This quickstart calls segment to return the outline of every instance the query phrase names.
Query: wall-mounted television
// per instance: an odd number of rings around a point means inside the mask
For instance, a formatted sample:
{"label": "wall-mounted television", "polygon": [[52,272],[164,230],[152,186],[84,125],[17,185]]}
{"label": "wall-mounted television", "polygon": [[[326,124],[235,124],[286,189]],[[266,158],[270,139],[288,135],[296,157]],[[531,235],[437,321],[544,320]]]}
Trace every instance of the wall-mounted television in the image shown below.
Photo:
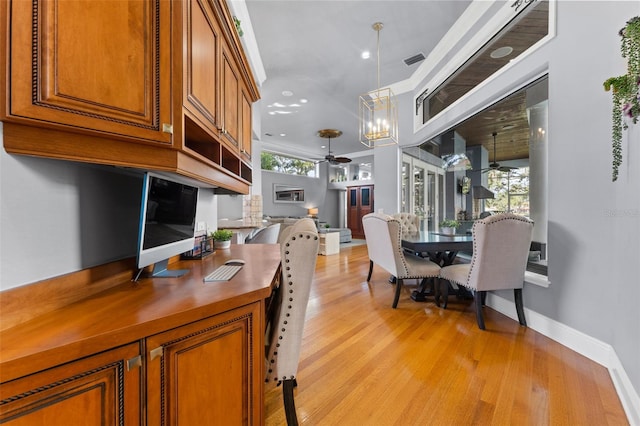
{"label": "wall-mounted television", "polygon": [[137,265],[139,269],[136,280],[144,268],[153,264],[152,277],[176,277],[184,275],[189,270],[168,270],[168,264],[169,258],[193,249],[198,195],[198,187],[177,176],[170,176],[147,172],[144,176],[141,205],[137,257]]}

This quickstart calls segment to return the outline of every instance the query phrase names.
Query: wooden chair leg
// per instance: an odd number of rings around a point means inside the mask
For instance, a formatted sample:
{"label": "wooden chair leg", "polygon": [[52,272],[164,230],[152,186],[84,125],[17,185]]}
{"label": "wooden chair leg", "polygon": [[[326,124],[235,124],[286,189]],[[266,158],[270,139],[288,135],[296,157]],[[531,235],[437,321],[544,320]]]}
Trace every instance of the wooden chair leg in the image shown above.
{"label": "wooden chair leg", "polygon": [[486,293],[483,291],[475,291],[474,299],[475,301],[476,314],[476,318],[478,326],[481,330],[485,330],[485,325],[482,312],[483,306],[483,305],[482,301],[483,297],[482,293]]}
{"label": "wooden chair leg", "polygon": [[373,269],[373,261],[370,260],[369,272],[368,273],[367,280],[365,281],[369,282],[371,278]]}
{"label": "wooden chair leg", "polygon": [[290,380],[283,380],[283,396],[286,419],[288,426],[297,426],[298,424],[294,399],[294,394],[293,392],[294,388],[297,384],[294,378]]}
{"label": "wooden chair leg", "polygon": [[522,289],[514,289],[514,296],[517,314],[520,325],[527,327],[525,316],[524,313],[523,304]]}
{"label": "wooden chair leg", "polygon": [[403,284],[403,280],[401,279],[397,279],[396,288],[393,304],[392,303],[392,308],[396,308],[398,303],[401,290]]}

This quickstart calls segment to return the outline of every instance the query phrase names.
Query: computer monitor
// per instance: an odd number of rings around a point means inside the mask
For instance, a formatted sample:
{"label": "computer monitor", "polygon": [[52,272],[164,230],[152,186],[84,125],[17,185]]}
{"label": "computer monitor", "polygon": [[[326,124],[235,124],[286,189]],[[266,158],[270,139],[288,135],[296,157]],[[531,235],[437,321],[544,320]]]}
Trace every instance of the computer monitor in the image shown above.
{"label": "computer monitor", "polygon": [[169,176],[148,172],[144,176],[141,205],[137,257],[137,265],[140,270],[136,279],[140,276],[141,269],[154,263],[152,277],[177,277],[186,274],[188,269],[174,270],[168,270],[168,264],[169,258],[193,249],[196,218],[196,211],[199,188],[176,176]]}

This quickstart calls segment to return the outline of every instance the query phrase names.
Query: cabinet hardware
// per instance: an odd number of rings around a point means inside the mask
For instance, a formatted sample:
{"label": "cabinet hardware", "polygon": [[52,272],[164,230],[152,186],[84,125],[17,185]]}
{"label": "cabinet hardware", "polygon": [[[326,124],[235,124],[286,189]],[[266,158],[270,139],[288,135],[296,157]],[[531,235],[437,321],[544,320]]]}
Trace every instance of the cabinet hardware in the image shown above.
{"label": "cabinet hardware", "polygon": [[151,361],[158,357],[162,357],[163,355],[163,347],[161,346],[158,347],[150,351],[150,359]]}
{"label": "cabinet hardware", "polygon": [[173,126],[172,124],[164,123],[163,122],[162,129],[164,133],[173,134]]}
{"label": "cabinet hardware", "polygon": [[127,371],[131,371],[132,369],[141,367],[142,365],[142,359],[141,355],[139,355],[126,361],[126,363]]}

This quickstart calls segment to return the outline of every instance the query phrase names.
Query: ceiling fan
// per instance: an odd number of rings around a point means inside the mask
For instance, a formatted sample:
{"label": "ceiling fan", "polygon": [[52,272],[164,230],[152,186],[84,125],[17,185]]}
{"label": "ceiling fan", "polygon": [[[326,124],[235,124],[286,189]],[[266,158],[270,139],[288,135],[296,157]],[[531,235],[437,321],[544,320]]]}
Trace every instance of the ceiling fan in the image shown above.
{"label": "ceiling fan", "polygon": [[506,166],[502,166],[496,162],[496,140],[497,132],[492,132],[493,140],[493,162],[489,164],[489,167],[481,169],[481,172],[484,173],[488,172],[492,170],[497,170],[503,172],[509,172],[518,168],[519,167]]}
{"label": "ceiling fan", "polygon": [[324,129],[318,131],[318,136],[328,139],[328,154],[319,162],[327,161],[331,164],[334,165],[348,163],[350,163],[352,160],[346,157],[335,157],[332,153],[330,144],[331,138],[335,138],[341,136],[343,131],[332,129]]}

